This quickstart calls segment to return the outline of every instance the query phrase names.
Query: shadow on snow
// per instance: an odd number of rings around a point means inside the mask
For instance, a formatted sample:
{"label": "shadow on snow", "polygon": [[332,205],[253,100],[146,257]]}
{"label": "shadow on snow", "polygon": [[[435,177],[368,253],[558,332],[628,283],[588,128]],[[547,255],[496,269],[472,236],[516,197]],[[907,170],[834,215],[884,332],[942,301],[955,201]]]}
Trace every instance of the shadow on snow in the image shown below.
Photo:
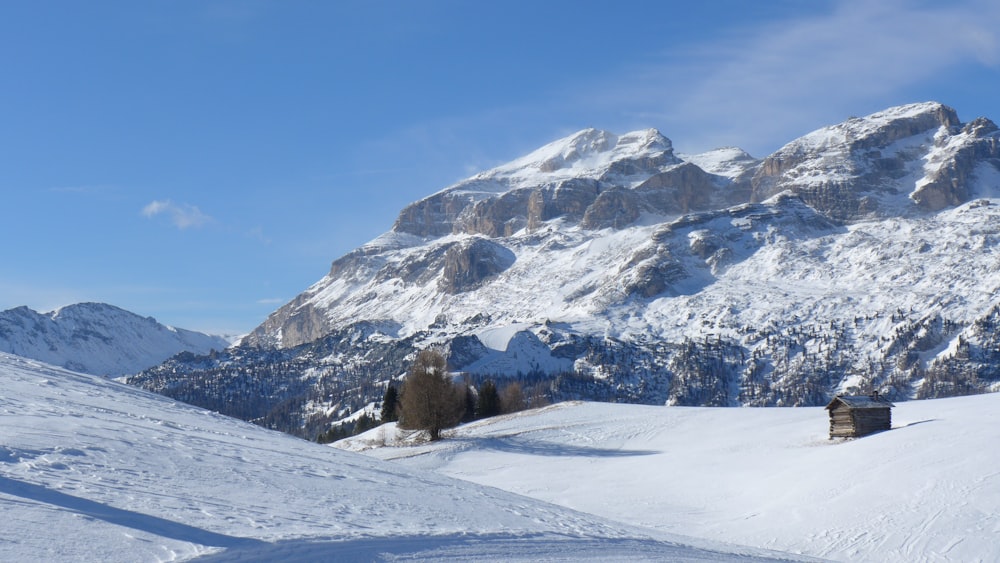
{"label": "shadow on snow", "polygon": [[162,537],[206,546],[230,548],[235,547],[250,547],[256,544],[264,544],[260,540],[235,537],[217,533],[142,513],[117,508],[86,499],[66,494],[38,485],[0,476],[0,493],[54,506],[75,513],[112,524],[123,526]]}
{"label": "shadow on snow", "polygon": [[728,553],[643,538],[593,538],[536,533],[514,534],[461,534],[367,537],[341,540],[317,538],[292,539],[258,546],[246,546],[194,559],[198,563],[213,563],[259,561],[305,562],[324,561],[351,562],[396,561],[446,562],[491,561],[602,561],[615,560],[667,562],[676,561],[776,561],[766,553]]}
{"label": "shadow on snow", "polygon": [[592,457],[607,458],[645,456],[663,453],[655,450],[633,450],[576,446],[558,443],[520,439],[516,437],[487,437],[485,438],[449,438],[448,441],[468,443],[471,448],[541,456],[562,457]]}

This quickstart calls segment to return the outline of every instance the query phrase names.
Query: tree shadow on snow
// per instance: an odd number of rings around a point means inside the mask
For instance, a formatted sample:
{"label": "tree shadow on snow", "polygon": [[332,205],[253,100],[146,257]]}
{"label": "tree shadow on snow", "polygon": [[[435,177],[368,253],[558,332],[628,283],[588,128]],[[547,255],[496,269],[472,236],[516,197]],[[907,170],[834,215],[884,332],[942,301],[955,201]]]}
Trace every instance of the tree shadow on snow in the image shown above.
{"label": "tree shadow on snow", "polygon": [[59,492],[42,486],[0,476],[0,493],[54,506],[87,517],[113,524],[130,528],[162,537],[212,547],[245,547],[264,543],[256,539],[235,537],[216,533],[157,517],[137,512],[116,508],[93,501]]}
{"label": "tree shadow on snow", "polygon": [[491,438],[458,438],[454,440],[471,442],[474,448],[480,449],[541,456],[564,457],[602,457],[607,458],[655,455],[663,452],[652,450],[633,450],[589,447],[550,442],[527,440],[515,437],[495,437]]}

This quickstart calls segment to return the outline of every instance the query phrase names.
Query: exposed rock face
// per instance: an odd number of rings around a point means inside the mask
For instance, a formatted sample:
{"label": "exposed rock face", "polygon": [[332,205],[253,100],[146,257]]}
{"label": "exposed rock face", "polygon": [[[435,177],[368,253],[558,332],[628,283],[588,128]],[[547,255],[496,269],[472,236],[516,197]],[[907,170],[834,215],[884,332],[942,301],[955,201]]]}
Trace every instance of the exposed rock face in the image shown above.
{"label": "exposed rock face", "polygon": [[444,236],[453,232],[455,220],[466,207],[474,203],[474,199],[465,194],[458,193],[443,192],[413,203],[402,210],[393,227],[394,231],[412,234],[424,237]]}
{"label": "exposed rock face", "polygon": [[[622,159],[609,164],[607,171],[599,178],[604,182],[614,184],[620,177],[632,177],[640,175],[648,175],[652,171],[681,163],[673,154],[671,149],[658,154],[632,157]],[[661,137],[669,145],[670,141]]]}
{"label": "exposed rock face", "polygon": [[562,182],[555,186],[538,189],[533,191],[528,204],[528,228],[532,230],[538,229],[547,221],[563,216],[572,222],[577,222],[582,219],[587,209],[596,199],[601,188],[600,181],[585,179],[574,179]]}
{"label": "exposed rock face", "polygon": [[[652,176],[634,189],[650,211],[667,215],[677,215],[711,209],[716,200],[715,193],[719,187],[715,177],[710,175],[694,164],[686,163]],[[732,203],[742,203],[742,201]]]}
{"label": "exposed rock face", "polygon": [[477,202],[465,208],[455,223],[454,230],[458,232],[473,234],[480,234],[490,237],[507,237],[524,228],[528,223],[528,207],[533,191],[526,189],[519,189]]}
{"label": "exposed rock face", "polygon": [[489,349],[480,341],[478,337],[469,335],[470,336],[460,336],[455,338],[449,342],[446,355],[449,366],[455,369],[459,369],[472,364],[489,353]]}
{"label": "exposed rock face", "polygon": [[510,267],[516,258],[513,252],[494,242],[479,237],[475,237],[450,247],[444,257],[444,264],[439,286],[442,291],[451,294],[456,294],[476,289],[498,274]]}
{"label": "exposed rock face", "polygon": [[639,198],[634,191],[622,188],[615,188],[600,193],[592,205],[588,207],[580,224],[584,228],[593,230],[607,228],[621,229],[631,224],[639,218],[640,214]]}
{"label": "exposed rock face", "polygon": [[687,278],[688,274],[680,262],[664,249],[660,250],[645,260],[639,261],[625,272],[625,283],[624,290],[627,295],[636,295],[643,298],[650,298],[667,292],[677,281]]}
{"label": "exposed rock face", "polygon": [[[741,151],[731,150],[727,161],[711,161],[725,171],[742,170],[738,178],[707,172],[695,164],[678,159],[673,153],[670,141],[655,131],[636,132],[617,138],[606,132],[587,130],[573,137],[566,148],[556,151],[551,147],[536,158],[524,157],[524,170],[499,167],[407,207],[397,220],[393,230],[423,236],[441,236],[452,233],[478,234],[490,237],[510,237],[522,229],[537,230],[547,221],[560,218],[588,229],[623,228],[637,219],[642,212],[672,216],[746,202],[750,196],[750,174],[744,172],[758,161]],[[566,176],[579,167],[579,176]],[[599,165],[583,165],[596,159]]]}
{"label": "exposed rock face", "polygon": [[963,127],[959,135],[966,142],[958,143],[950,143],[955,139],[945,138],[939,139],[937,146],[944,160],[938,168],[930,172],[923,183],[918,185],[911,195],[915,203],[925,210],[936,211],[968,201],[975,195],[970,192],[971,178],[975,173],[977,165],[986,161],[996,168],[1000,169],[1000,143],[996,135],[998,128],[991,120],[979,118]]}
{"label": "exposed rock face", "polygon": [[936,210],[970,200],[969,181],[975,154],[995,155],[996,137],[990,123],[974,122],[959,131],[961,123],[953,109],[937,103],[926,103],[894,108],[863,118],[853,118],[844,123],[817,131],[787,145],[763,161],[752,180],[752,201],[761,201],[785,190],[791,190],[801,196],[804,201],[829,217],[842,222],[848,222],[880,214],[880,199],[899,194],[899,181],[908,175],[928,177],[913,190],[912,199],[925,210]]}
{"label": "exposed rock face", "polygon": [[321,337],[329,331],[323,310],[314,306],[310,302],[313,295],[304,292],[271,314],[263,323],[243,339],[243,345],[263,347],[279,347],[288,342],[300,343],[313,341]]}

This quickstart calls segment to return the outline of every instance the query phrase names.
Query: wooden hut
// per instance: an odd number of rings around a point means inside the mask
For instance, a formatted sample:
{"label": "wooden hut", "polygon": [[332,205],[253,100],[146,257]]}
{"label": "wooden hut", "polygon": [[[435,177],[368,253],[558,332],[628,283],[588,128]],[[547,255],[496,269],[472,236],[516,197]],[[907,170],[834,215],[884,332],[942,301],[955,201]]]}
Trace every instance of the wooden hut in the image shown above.
{"label": "wooden hut", "polygon": [[886,399],[876,393],[870,396],[854,396],[838,395],[826,406],[830,419],[830,439],[837,438],[859,437],[878,432],[891,429],[891,409],[894,405]]}

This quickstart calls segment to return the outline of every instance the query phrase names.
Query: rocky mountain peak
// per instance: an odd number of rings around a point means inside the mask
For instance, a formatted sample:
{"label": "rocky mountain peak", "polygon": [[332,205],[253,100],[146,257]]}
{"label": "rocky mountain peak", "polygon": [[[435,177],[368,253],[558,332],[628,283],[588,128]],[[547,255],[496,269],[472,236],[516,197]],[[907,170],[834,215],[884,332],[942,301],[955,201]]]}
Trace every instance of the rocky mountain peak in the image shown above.
{"label": "rocky mountain peak", "polygon": [[[842,123],[817,130],[791,142],[763,160],[752,178],[752,201],[762,201],[787,189],[801,196],[805,202],[832,219],[847,222],[898,214],[914,203],[924,210],[937,210],[966,201],[971,197],[974,168],[986,159],[996,166],[995,133],[983,122],[974,127],[976,134],[964,129],[954,109],[936,102],[926,102],[895,107],[860,118],[853,117]],[[962,156],[969,152],[980,158]]]}
{"label": "rocky mountain peak", "polygon": [[[787,224],[775,218],[789,214],[789,200],[812,214],[796,213],[827,230],[865,220],[910,216],[964,203],[982,191],[984,183],[1000,173],[998,129],[989,119],[978,119],[963,125],[954,110],[935,101],[895,107],[820,129],[794,140],[761,161],[734,146],[692,155],[675,155],[671,141],[652,128],[619,135],[589,128],[548,144],[520,158],[471,177],[404,208],[392,231],[334,262],[328,276],[272,315],[246,342],[287,347],[308,343],[355,319],[390,320],[410,331],[420,330],[423,317],[400,314],[410,303],[393,305],[396,295],[406,295],[435,311],[427,325],[459,298],[491,301],[481,295],[514,283],[552,283],[558,275],[535,279],[532,268],[548,271],[544,256],[577,247],[582,269],[594,258],[584,245],[618,235],[644,250],[624,262],[606,263],[617,275],[591,274],[590,281],[563,280],[568,297],[549,296],[553,307],[593,300],[595,311],[610,309],[624,297],[646,299],[701,287],[704,280],[724,273],[764,241],[774,239],[767,229]],[[648,226],[708,217],[727,209],[743,210],[719,219],[758,229],[752,237],[724,225],[688,232],[690,245],[672,239],[671,246],[649,245]],[[512,307],[532,317],[541,314],[530,294]]]}
{"label": "rocky mountain peak", "polygon": [[510,235],[526,227],[532,228],[547,220],[566,215],[578,222],[600,191],[616,188],[633,188],[652,176],[684,163],[674,155],[671,141],[653,128],[619,135],[596,129],[586,129],[547,145],[507,164],[485,171],[407,207],[400,214],[392,230],[427,237],[439,237],[454,233],[480,234],[492,237]]}
{"label": "rocky mountain peak", "polygon": [[[673,154],[672,142],[655,129],[640,130],[618,136],[607,131],[590,128],[553,142],[509,163],[476,175],[471,179],[504,178],[512,179],[515,188],[520,181],[536,182],[564,178],[566,174],[553,174],[563,169],[572,169],[573,177],[593,177],[616,161]],[[550,179],[539,177],[539,174],[552,174]]]}

